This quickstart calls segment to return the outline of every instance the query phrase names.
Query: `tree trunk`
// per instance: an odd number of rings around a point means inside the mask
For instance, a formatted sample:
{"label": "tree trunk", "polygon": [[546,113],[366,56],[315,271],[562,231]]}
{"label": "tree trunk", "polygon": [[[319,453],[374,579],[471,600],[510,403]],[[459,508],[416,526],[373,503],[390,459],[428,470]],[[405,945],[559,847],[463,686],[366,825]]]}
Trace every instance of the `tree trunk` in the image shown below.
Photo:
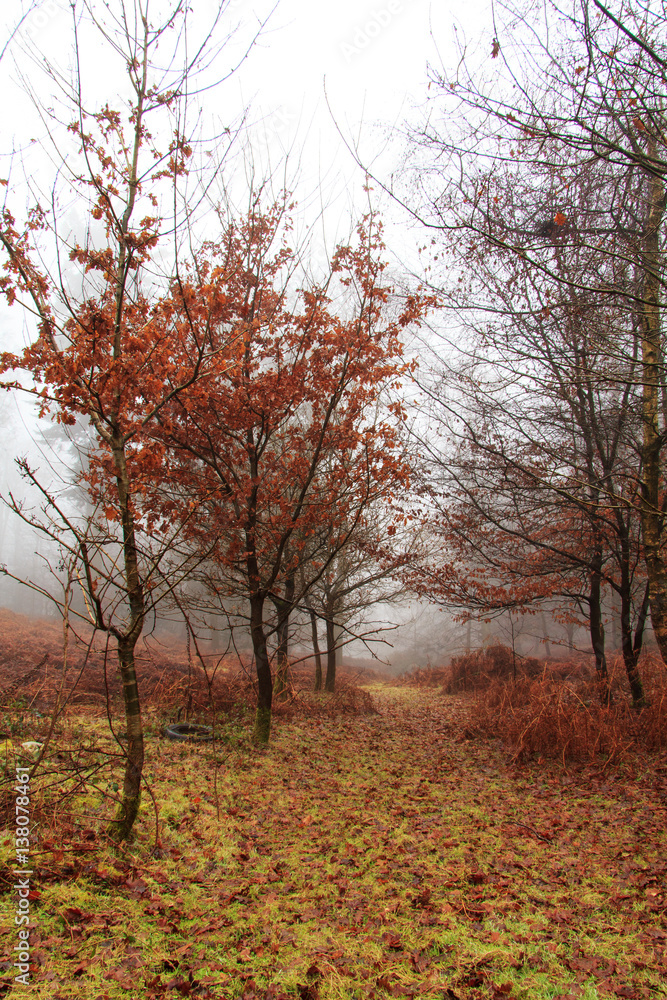
{"label": "tree trunk", "polygon": [[[619,597],[620,592],[612,588],[611,597],[611,617],[612,633],[611,637],[613,653],[623,646],[622,637],[622,628],[621,624],[623,612],[622,601]],[[621,580],[621,589],[624,586],[622,578]],[[621,539],[622,546],[625,539]]]}
{"label": "tree trunk", "polygon": [[313,648],[315,659],[315,682],[314,691],[321,691],[323,682],[322,661],[321,653],[318,636],[318,624],[317,617],[314,611],[309,608],[311,627]]}
{"label": "tree trunk", "polygon": [[595,657],[595,666],[599,695],[602,705],[607,706],[611,704],[611,693],[605,651],[605,641],[601,601],[601,575],[602,561],[601,554],[597,553],[592,567],[589,602],[590,614],[590,633],[592,646]]}
{"label": "tree trunk", "polygon": [[139,810],[144,752],[143,731],[134,653],[138,641],[142,633],[145,616],[145,603],[140,574],[134,521],[131,506],[131,499],[124,447],[119,443],[113,449],[113,453],[123,536],[123,565],[130,615],[129,628],[121,633],[116,633],[119,662],[125,708],[128,742],[122,801],[117,814],[108,831],[112,838],[121,841],[128,839]]}
{"label": "tree trunk", "polygon": [[336,671],[336,647],[335,624],[332,617],[327,617],[326,622],[327,662],[327,669],[325,683],[325,691],[333,693],[335,689]]}
{"label": "tree trunk", "polygon": [[284,598],[272,598],[278,614],[277,636],[278,640],[276,655],[277,663],[274,693],[277,698],[282,696],[287,692],[289,685],[289,619],[293,606],[295,586],[295,579],[293,574],[286,579]]}
{"label": "tree trunk", "polygon": [[123,796],[116,817],[110,825],[109,832],[112,837],[119,842],[128,839],[140,807],[141,786],[144,757],[144,742],[140,703],[134,656],[136,640],[121,638],[118,642],[118,653],[124,700],[128,742],[127,747],[126,765],[123,784]]}
{"label": "tree trunk", "polygon": [[550,641],[549,630],[545,613],[542,610],[541,615],[541,623],[542,627],[545,653],[546,657],[550,658],[552,654]]}
{"label": "tree trunk", "polygon": [[265,633],[263,624],[264,598],[262,594],[253,594],[250,599],[250,616],[251,634],[258,681],[258,696],[253,738],[257,744],[268,744],[270,735],[273,686]]}
{"label": "tree trunk", "polygon": [[620,588],[620,619],[621,645],[624,663],[631,693],[633,708],[642,708],[645,703],[645,698],[643,686],[638,668],[638,662],[643,642],[643,636],[648,610],[649,589],[647,585],[643,601],[639,613],[635,632],[633,637],[631,621],[632,598],[629,563],[629,553],[627,560],[624,546],[622,558]]}
{"label": "tree trunk", "polygon": [[649,613],[649,586],[647,582],[641,607],[638,615],[633,642],[633,651],[635,656],[635,660],[638,662],[643,646],[646,624]]}
{"label": "tree trunk", "polygon": [[[643,436],[642,458],[643,476],[641,495],[641,513],[643,544],[649,584],[649,598],[652,626],[663,661],[667,664],[667,566],[663,552],[663,514],[660,501],[661,461],[663,438],[660,427],[659,408],[661,378],[661,322],[660,281],[661,269],[660,232],[665,211],[665,187],[660,177],[651,175],[647,181],[649,199],[643,257],[642,261],[645,273],[642,306],[642,369],[643,381],[642,398]],[[649,157],[656,157],[656,140],[650,139],[648,150]]]}

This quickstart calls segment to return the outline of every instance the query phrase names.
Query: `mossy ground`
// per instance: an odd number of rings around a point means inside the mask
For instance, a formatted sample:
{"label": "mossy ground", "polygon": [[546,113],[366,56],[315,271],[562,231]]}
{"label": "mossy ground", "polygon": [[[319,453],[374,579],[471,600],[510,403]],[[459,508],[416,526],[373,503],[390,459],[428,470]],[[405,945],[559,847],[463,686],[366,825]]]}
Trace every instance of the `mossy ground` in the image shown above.
{"label": "mossy ground", "polygon": [[[539,1000],[558,997],[649,997],[665,995],[667,930],[665,887],[665,773],[657,762],[567,772],[541,763],[514,769],[500,745],[462,739],[462,701],[433,693],[378,685],[372,691],[379,715],[274,722],[270,746],[254,747],[249,728],[227,727],[219,744],[192,746],[162,740],[157,723],[147,745],[146,776],[159,810],[158,849],[151,795],[144,795],[135,841],[118,851],[102,837],[104,817],[114,805],[99,792],[113,793],[120,774],[118,759],[100,763],[92,785],[76,790],[76,779],[59,774],[55,757],[32,791],[37,837],[32,853],[32,958],[35,963],[29,988],[13,983],[10,965],[3,965],[0,996],[49,998],[194,997],[250,1000],[286,996],[307,1000],[419,995],[465,1000]],[[104,722],[76,718],[57,734],[90,769],[98,748],[114,749]],[[9,933],[3,936],[6,964],[13,944],[13,897],[8,873],[3,899]],[[3,837],[3,860],[12,864],[12,839]]]}

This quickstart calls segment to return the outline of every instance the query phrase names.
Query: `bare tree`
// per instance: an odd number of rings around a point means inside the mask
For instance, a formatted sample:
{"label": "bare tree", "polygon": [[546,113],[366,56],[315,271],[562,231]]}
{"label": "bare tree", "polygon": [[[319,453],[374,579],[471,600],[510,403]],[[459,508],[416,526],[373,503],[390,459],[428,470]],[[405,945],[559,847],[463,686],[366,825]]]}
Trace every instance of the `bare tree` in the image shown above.
{"label": "bare tree", "polygon": [[214,537],[219,586],[247,599],[258,687],[255,740],[269,741],[273,692],[267,607],[278,606],[277,630],[284,636],[291,608],[300,600],[296,588],[304,541],[324,523],[333,525],[333,551],[341,550],[367,508],[406,481],[408,473],[393,420],[378,412],[377,401],[389,385],[400,382],[407,371],[400,337],[405,328],[419,323],[425,305],[418,295],[387,308],[392,290],[383,277],[382,244],[378,223],[371,215],[361,221],[350,244],[337,247],[322,283],[306,282],[300,270],[301,249],[293,246],[287,194],[266,207],[262,191],[255,192],[245,213],[229,222],[220,240],[202,247],[184,299],[192,309],[211,309],[210,337],[237,336],[237,358],[220,377],[178,395],[160,417],[161,433],[155,438],[171,457],[167,475],[183,490],[180,513],[188,516],[193,491],[202,507],[192,532],[193,545],[207,548]]}
{"label": "bare tree", "polygon": [[[580,374],[570,382],[573,404],[585,415],[586,379],[594,395],[605,385],[618,394],[619,406],[633,407],[639,399],[639,445],[627,440],[622,451],[612,446],[613,436],[600,449],[594,436],[589,437],[589,454],[604,467],[583,478],[587,509],[618,523],[621,538],[635,507],[639,510],[653,630],[667,662],[667,567],[664,554],[664,513],[665,379],[661,312],[665,286],[664,249],[665,177],[667,166],[665,107],[667,51],[663,37],[667,16],[664,4],[618,4],[614,12],[596,0],[582,0],[570,8],[551,1],[539,8],[498,3],[493,40],[489,38],[488,74],[463,51],[454,72],[431,68],[432,97],[429,116],[410,132],[411,188],[390,189],[433,234],[433,256],[429,257],[431,280],[443,293],[444,303],[479,326],[513,315],[504,327],[505,345],[495,340],[496,352],[512,356],[514,319],[542,319],[541,350],[549,350],[555,324],[567,316],[570,330],[588,328],[589,347],[578,360]],[[473,280],[479,270],[498,275],[494,286],[481,287]],[[458,278],[458,288],[444,281],[439,254],[444,250],[448,276]],[[591,581],[603,578],[599,545],[596,570],[591,566]],[[612,472],[624,480],[622,491],[612,480]],[[500,283],[506,282],[506,293],[497,301]],[[641,623],[643,600],[639,597],[637,623]],[[561,362],[552,351],[551,370]]]}

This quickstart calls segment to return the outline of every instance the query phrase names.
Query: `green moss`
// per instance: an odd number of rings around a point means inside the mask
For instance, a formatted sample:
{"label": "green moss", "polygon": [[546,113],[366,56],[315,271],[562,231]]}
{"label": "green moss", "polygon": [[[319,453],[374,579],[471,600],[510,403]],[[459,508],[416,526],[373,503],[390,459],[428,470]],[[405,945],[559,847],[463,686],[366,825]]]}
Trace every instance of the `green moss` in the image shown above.
{"label": "green moss", "polygon": [[[438,997],[449,988],[462,1000],[486,1000],[508,982],[515,1000],[550,1000],[577,988],[576,961],[592,959],[614,964],[613,987],[659,990],[661,979],[649,929],[657,922],[645,890],[645,874],[663,862],[666,836],[658,825],[636,843],[636,816],[653,793],[635,786],[629,802],[592,791],[588,774],[565,785],[540,770],[509,770],[499,750],[438,734],[441,715],[454,727],[461,705],[402,688],[376,689],[383,714],[370,720],[281,721],[270,745],[260,754],[248,752],[245,732],[220,766],[215,749],[176,744],[157,738],[147,743],[146,774],[161,813],[156,851],[152,800],[145,792],[134,844],[112,852],[99,835],[113,805],[91,786],[75,792],[73,778],[54,774],[33,792],[40,807],[39,889],[43,899],[33,909],[39,936],[50,941],[47,960],[25,996],[77,998],[138,995],[157,975],[166,993],[178,977],[204,983],[216,1000],[243,995],[252,977],[258,993],[269,988],[295,996],[316,967],[320,1000],[336,1000],[409,993]],[[117,759],[98,757],[97,787],[119,778]],[[130,992],[112,977],[122,968],[131,970]],[[584,983],[584,1000],[597,1000],[596,979]],[[63,916],[69,907],[87,915],[75,932],[76,915]]]}
{"label": "green moss", "polygon": [[269,743],[271,724],[271,710],[261,706],[257,706],[253,732],[253,741],[259,745],[265,745]]}

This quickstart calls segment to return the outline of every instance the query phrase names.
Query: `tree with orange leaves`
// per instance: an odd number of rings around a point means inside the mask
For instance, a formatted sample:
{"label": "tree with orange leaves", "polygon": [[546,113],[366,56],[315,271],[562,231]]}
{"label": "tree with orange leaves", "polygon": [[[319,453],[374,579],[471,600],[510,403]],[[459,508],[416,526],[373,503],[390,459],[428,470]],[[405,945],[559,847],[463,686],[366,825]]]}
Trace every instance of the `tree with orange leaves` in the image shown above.
{"label": "tree with orange leaves", "polygon": [[[401,333],[420,321],[428,302],[416,295],[400,299],[385,279],[380,228],[371,215],[358,226],[354,241],[335,250],[325,282],[297,281],[299,254],[290,244],[292,234],[286,199],[262,211],[259,196],[245,218],[230,224],[219,241],[203,246],[183,291],[183,306],[217,317],[209,336],[234,341],[239,357],[214,381],[198,381],[179,394],[158,415],[160,445],[169,457],[164,473],[180,486],[182,516],[188,517],[192,501],[198,511],[186,530],[201,553],[215,540],[213,559],[218,591],[243,595],[247,601],[258,686],[255,740],[269,740],[273,684],[267,644],[267,599],[277,605],[284,621],[355,531],[367,507],[405,488],[410,472],[399,445],[397,407],[379,405],[384,392],[405,377],[411,368],[402,357]],[[323,525],[327,525],[326,544],[316,545]],[[306,559],[309,572],[297,573]]]}
{"label": "tree with orange leaves", "polygon": [[[180,0],[167,5],[161,20],[139,0],[117,0],[103,9],[84,0],[71,4],[75,43],[73,74],[44,61],[46,76],[57,83],[66,105],[61,119],[50,109],[49,130],[64,192],[55,190],[48,210],[38,202],[22,222],[5,206],[0,225],[0,246],[4,249],[5,269],[0,286],[10,304],[19,303],[38,325],[36,340],[21,353],[2,355],[5,388],[26,389],[39,398],[41,409],[66,426],[82,418],[89,423],[93,442],[81,482],[94,509],[91,518],[80,518],[23,462],[23,472],[41,492],[44,514],[34,514],[10,500],[18,514],[56,541],[75,568],[85,602],[84,618],[115,640],[125,705],[127,744],[122,798],[110,832],[121,841],[129,836],[139,808],[144,756],[144,745],[135,651],[148,615],[190,569],[189,557],[170,559],[178,547],[160,488],[161,453],[149,431],[157,416],[181,394],[229,365],[234,349],[232,336],[212,344],[207,332],[214,319],[189,308],[178,277],[182,266],[181,236],[191,232],[196,204],[188,203],[184,186],[192,169],[195,141],[189,129],[186,101],[198,75],[209,70],[214,32],[227,4],[221,2],[205,32],[188,23],[189,7]],[[116,111],[107,104],[94,111],[84,93],[82,54],[90,38],[101,38],[109,59],[119,58],[127,93]],[[84,216],[74,233],[64,231],[59,197],[73,197]],[[43,264],[46,245],[56,265],[50,273]],[[10,372],[26,371],[32,380],[28,385]],[[6,189],[16,197],[10,178]]]}

